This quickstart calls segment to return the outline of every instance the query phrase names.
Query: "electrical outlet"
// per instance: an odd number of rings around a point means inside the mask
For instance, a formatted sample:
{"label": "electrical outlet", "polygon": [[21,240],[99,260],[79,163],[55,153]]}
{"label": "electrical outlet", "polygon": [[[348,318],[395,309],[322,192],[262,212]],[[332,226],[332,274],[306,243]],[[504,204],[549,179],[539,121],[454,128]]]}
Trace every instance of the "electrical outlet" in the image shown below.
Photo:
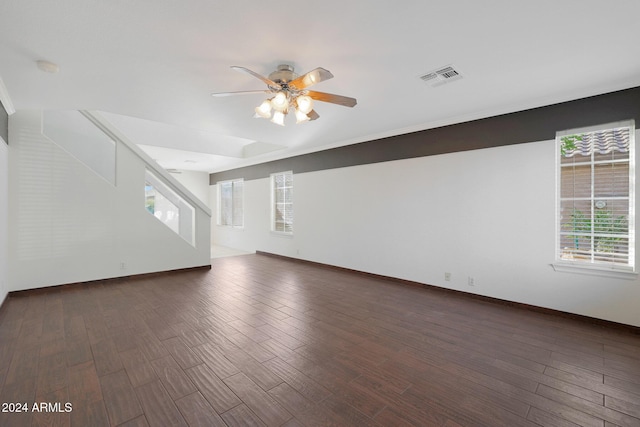
{"label": "electrical outlet", "polygon": [[449,272],[445,272],[444,275],[445,281],[450,281],[451,279],[451,273]]}
{"label": "electrical outlet", "polygon": [[469,276],[468,279],[468,285],[471,286],[475,286],[475,278],[471,276]]}
{"label": "electrical outlet", "polygon": [[120,263],[120,268],[121,270],[125,270],[126,268],[126,264],[123,262]]}

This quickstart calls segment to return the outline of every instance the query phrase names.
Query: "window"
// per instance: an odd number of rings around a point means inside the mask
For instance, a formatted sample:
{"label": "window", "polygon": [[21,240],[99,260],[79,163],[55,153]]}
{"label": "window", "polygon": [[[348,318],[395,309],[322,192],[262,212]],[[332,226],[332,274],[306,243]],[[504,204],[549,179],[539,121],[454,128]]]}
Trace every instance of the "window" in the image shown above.
{"label": "window", "polygon": [[218,184],[218,225],[234,227],[243,227],[243,182],[242,178],[237,180],[220,182]]}
{"label": "window", "polygon": [[292,172],[283,172],[271,174],[272,204],[272,231],[285,233],[289,234],[293,234],[293,205],[292,201],[293,187],[293,176]]}
{"label": "window", "polygon": [[145,171],[145,209],[156,218],[193,246],[195,239],[194,233],[195,229],[195,208],[172,190],[159,178],[148,170]]}
{"label": "window", "polygon": [[634,238],[635,219],[634,212],[634,146],[635,126],[633,121],[624,121],[596,127],[569,130],[556,133],[556,146],[558,155],[557,168],[558,183],[556,260],[561,264],[602,269],[635,271]]}

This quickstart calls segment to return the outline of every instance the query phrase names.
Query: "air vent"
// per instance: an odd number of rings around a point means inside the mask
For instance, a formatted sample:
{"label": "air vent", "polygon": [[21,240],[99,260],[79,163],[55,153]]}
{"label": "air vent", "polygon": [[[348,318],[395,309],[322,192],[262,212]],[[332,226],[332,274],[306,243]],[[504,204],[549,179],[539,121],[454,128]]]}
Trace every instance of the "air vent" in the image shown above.
{"label": "air vent", "polygon": [[420,79],[434,87],[460,79],[462,76],[459,71],[455,69],[450,65],[446,66],[438,69],[421,76],[420,75]]}

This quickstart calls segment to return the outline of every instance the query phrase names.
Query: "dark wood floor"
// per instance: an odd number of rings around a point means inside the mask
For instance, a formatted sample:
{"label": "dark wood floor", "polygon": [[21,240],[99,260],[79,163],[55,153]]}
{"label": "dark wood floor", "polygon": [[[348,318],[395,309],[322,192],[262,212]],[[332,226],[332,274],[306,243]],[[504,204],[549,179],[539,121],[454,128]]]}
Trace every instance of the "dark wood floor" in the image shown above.
{"label": "dark wood floor", "polygon": [[[640,426],[640,337],[629,332],[378,278],[261,255],[248,255],[213,260],[213,270],[54,288],[9,296],[0,313],[0,401],[6,411],[11,403],[27,403],[27,413],[0,413],[1,426],[295,426],[609,426]],[[33,402],[51,404],[54,412],[33,412]],[[64,412],[66,402],[71,404],[71,412]]]}

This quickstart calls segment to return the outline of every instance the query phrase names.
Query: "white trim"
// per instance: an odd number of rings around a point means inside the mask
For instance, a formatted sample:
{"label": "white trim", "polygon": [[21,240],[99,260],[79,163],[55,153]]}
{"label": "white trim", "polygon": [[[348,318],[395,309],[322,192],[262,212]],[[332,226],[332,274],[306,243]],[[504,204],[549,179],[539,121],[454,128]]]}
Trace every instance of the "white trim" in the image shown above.
{"label": "white trim", "polygon": [[0,101],[4,107],[4,108],[8,115],[12,115],[16,112],[15,108],[12,102],[7,89],[1,77],[0,80]]}
{"label": "white trim", "polygon": [[581,274],[604,277],[615,278],[630,280],[636,280],[638,277],[638,273],[628,270],[605,268],[599,268],[594,266],[590,266],[582,264],[578,265],[577,264],[561,263],[558,262],[550,264],[556,272],[560,272]]}

